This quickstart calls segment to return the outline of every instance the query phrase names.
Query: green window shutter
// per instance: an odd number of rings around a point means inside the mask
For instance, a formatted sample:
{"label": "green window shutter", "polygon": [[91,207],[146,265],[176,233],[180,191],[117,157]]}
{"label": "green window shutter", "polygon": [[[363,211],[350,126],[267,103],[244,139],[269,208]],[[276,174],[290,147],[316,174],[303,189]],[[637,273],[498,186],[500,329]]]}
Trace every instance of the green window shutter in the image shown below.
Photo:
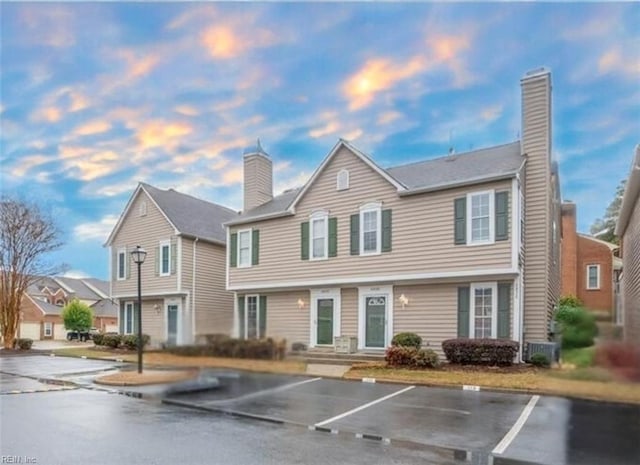
{"label": "green window shutter", "polygon": [[259,263],[260,238],[260,232],[257,228],[252,231],[252,265],[258,265]]}
{"label": "green window shutter", "polygon": [[155,261],[155,276],[159,276],[160,271],[161,255],[161,248],[159,245],[157,248],[156,246]]}
{"label": "green window shutter", "polygon": [[124,310],[124,302],[120,302],[119,311],[119,332],[120,334],[124,334],[124,317],[125,319]]}
{"label": "green window shutter", "polygon": [[170,248],[171,259],[170,266],[170,274],[176,274],[177,262],[177,244],[174,242],[172,242]]}
{"label": "green window shutter", "polygon": [[382,229],[381,252],[391,252],[392,224],[392,209],[382,210],[382,216],[381,221],[382,225]]}
{"label": "green window shutter", "polygon": [[259,298],[259,313],[258,317],[259,335],[260,338],[266,338],[267,322],[267,296],[261,295]]}
{"label": "green window shutter", "polygon": [[454,221],[455,225],[454,230],[454,243],[458,245],[459,244],[466,244],[466,197],[454,199]]}
{"label": "green window shutter", "polygon": [[501,241],[508,240],[508,224],[509,220],[508,209],[509,191],[505,191],[503,192],[499,192],[495,194],[495,241]]}
{"label": "green window shutter", "polygon": [[470,287],[458,287],[458,337],[470,337],[469,331],[470,317]]}
{"label": "green window shutter", "polygon": [[510,336],[510,311],[511,289],[511,283],[498,283],[498,306],[497,337],[503,339],[508,339]]}
{"label": "green window shutter", "polygon": [[359,218],[360,218],[359,214],[351,215],[350,222],[350,255],[359,255]]}
{"label": "green window shutter", "polygon": [[238,296],[237,299],[238,312],[239,332],[239,338],[244,340],[245,336],[245,296]]}
{"label": "green window shutter", "polygon": [[237,244],[238,234],[233,232],[230,236],[229,251],[229,261],[230,267],[237,267]]}
{"label": "green window shutter", "polygon": [[301,260],[309,260],[309,222],[302,222],[301,225]]}
{"label": "green window shutter", "polygon": [[328,221],[328,228],[329,232],[328,241],[328,257],[337,257],[337,218],[331,217]]}

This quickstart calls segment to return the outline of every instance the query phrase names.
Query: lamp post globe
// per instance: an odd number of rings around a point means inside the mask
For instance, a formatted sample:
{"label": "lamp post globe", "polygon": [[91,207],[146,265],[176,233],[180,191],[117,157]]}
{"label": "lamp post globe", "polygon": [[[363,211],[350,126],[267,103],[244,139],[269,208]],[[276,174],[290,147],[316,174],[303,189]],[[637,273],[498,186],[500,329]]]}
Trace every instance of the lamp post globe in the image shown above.
{"label": "lamp post globe", "polygon": [[137,341],[138,363],[138,373],[142,374],[142,355],[143,351],[142,328],[142,309],[141,286],[141,267],[146,258],[147,252],[139,246],[137,246],[131,253],[132,259],[137,265],[138,276],[137,277],[138,308],[137,315]]}

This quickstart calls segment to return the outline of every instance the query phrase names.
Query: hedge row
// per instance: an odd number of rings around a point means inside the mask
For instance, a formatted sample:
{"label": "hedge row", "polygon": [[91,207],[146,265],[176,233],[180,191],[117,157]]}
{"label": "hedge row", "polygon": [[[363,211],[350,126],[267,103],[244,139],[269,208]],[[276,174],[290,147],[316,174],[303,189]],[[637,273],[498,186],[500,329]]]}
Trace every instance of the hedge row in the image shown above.
{"label": "hedge row", "polygon": [[388,365],[396,367],[421,368],[435,368],[439,366],[439,359],[437,354],[431,349],[419,349],[413,346],[391,346],[386,349],[385,355],[385,359]]}
{"label": "hedge row", "polygon": [[178,355],[191,356],[205,356],[239,358],[271,360],[281,360],[285,357],[286,351],[286,340],[276,341],[272,338],[260,339],[239,339],[233,338],[223,335],[208,335],[203,337],[207,343],[200,345],[192,345],[174,346],[165,348],[166,352]]}
{"label": "hedge row", "polygon": [[482,339],[458,338],[443,341],[442,347],[447,359],[450,363],[461,364],[484,365],[498,365],[505,366],[512,365],[515,357],[518,351],[518,344],[516,341],[501,339]]}
{"label": "hedge row", "polygon": [[[107,333],[109,334],[97,334],[93,335],[93,341],[96,346],[104,346],[112,348],[124,348],[130,350],[136,350],[138,346],[138,335],[124,335]],[[150,336],[144,333],[142,336],[143,347],[149,344],[150,340]]]}
{"label": "hedge row", "polygon": [[15,346],[21,350],[30,350],[32,346],[33,342],[33,340],[28,338],[19,338],[15,340]]}

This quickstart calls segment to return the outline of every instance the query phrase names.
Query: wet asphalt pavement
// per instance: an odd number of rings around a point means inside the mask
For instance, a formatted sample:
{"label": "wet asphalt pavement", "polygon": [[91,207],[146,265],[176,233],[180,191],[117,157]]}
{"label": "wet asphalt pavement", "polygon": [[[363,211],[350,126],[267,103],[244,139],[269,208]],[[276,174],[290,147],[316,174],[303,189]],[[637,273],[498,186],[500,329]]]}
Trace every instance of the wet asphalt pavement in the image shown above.
{"label": "wet asphalt pavement", "polygon": [[[369,464],[385,463],[459,465],[473,464],[626,465],[640,465],[640,407],[532,396],[382,384],[372,384],[296,376],[251,374],[210,369],[205,375],[219,377],[221,388],[204,392],[171,396],[170,401],[184,402],[209,411],[164,404],[156,397],[139,399],[87,389],[0,395],[0,455],[35,459],[38,464],[88,463],[195,464],[314,463]],[[0,393],[24,389],[37,390],[39,377],[80,380],[87,384],[92,372],[112,369],[116,363],[32,355],[0,359]],[[223,415],[224,411],[238,412],[276,423]],[[525,410],[530,413],[512,438],[513,429]],[[503,451],[495,450],[508,439]]]}

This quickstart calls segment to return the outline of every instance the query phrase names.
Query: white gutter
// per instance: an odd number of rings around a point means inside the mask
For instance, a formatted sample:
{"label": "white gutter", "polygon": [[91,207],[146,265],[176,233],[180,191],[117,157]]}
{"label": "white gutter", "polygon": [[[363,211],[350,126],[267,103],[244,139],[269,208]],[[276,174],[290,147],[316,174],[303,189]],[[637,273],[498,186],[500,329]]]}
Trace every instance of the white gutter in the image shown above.
{"label": "white gutter", "polygon": [[196,247],[199,240],[198,238],[195,238],[193,244],[193,259],[192,282],[191,304],[192,332],[192,342],[195,343],[196,325],[195,311],[196,309],[195,301],[196,291],[196,278],[197,258]]}
{"label": "white gutter", "polygon": [[252,222],[259,221],[293,215],[295,212],[288,209],[287,210],[274,213],[266,214],[253,217],[249,217],[245,219],[233,220],[222,224],[227,227],[237,225],[244,224]]}

